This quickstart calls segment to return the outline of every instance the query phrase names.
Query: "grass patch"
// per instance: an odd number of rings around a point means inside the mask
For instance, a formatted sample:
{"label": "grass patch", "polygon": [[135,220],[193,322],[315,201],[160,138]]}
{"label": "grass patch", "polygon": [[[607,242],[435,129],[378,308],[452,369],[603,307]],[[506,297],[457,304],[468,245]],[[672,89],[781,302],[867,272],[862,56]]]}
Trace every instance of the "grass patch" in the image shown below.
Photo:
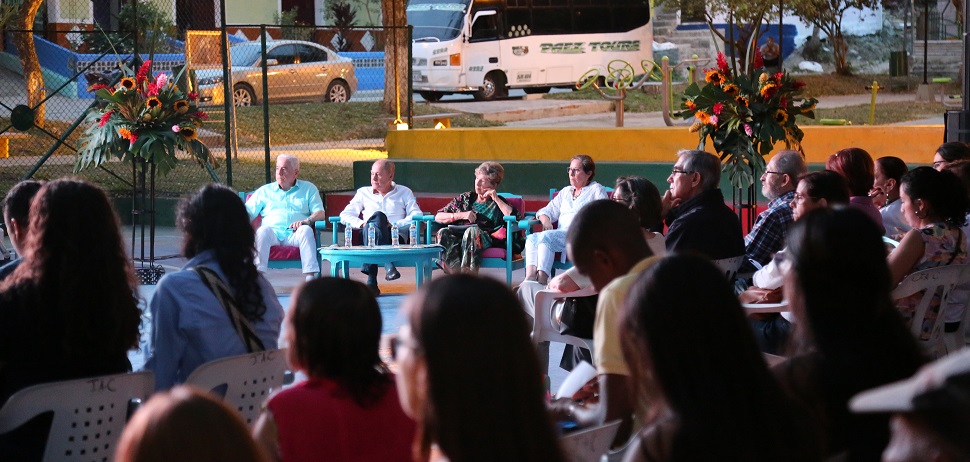
{"label": "grass patch", "polygon": [[[875,115],[875,125],[881,125],[890,124],[938,116],[943,112],[941,104],[930,102],[893,102],[891,103],[879,103],[876,108]],[[868,104],[852,106],[837,108],[824,108],[815,110],[815,119],[798,118],[800,125],[820,125],[819,119],[845,119],[855,125],[868,124],[870,109]]]}
{"label": "grass patch", "polygon": [[[918,85],[922,82],[922,78],[914,75],[906,76],[896,76],[863,74],[848,76],[842,76],[834,74],[815,74],[811,75],[798,75],[797,79],[806,83],[806,89],[813,97],[824,96],[859,94],[871,93],[865,88],[870,85],[876,80],[881,88],[879,92],[886,91],[893,93],[906,93],[915,92]],[[954,78],[954,82],[946,85],[948,93],[958,93],[962,91],[959,82]],[[940,91],[934,86],[936,92]]]}
{"label": "grass patch", "polygon": [[[660,87],[655,87],[645,87],[647,91],[641,90],[628,91],[624,103],[624,112],[638,113],[647,112],[654,112],[662,110],[662,97],[660,93]],[[545,95],[543,99],[560,100],[604,100],[597,90],[592,88],[575,91],[567,93],[553,93]],[[674,84],[674,101],[680,101],[680,93],[686,88],[686,84]],[[616,90],[603,89],[606,94],[612,96],[616,95]]]}
{"label": "grass patch", "polygon": [[[52,146],[56,139],[48,135],[46,131],[58,138],[65,133],[71,124],[66,122],[47,120],[43,130],[35,127],[27,131],[27,137],[9,139],[10,157],[23,156],[42,156]],[[66,144],[75,148],[78,140],[87,127],[83,125],[77,128],[66,140]],[[74,155],[74,151],[68,148],[60,147],[53,155]],[[0,128],[7,127],[10,123],[9,118],[0,117]],[[6,133],[24,133],[12,128]]]}

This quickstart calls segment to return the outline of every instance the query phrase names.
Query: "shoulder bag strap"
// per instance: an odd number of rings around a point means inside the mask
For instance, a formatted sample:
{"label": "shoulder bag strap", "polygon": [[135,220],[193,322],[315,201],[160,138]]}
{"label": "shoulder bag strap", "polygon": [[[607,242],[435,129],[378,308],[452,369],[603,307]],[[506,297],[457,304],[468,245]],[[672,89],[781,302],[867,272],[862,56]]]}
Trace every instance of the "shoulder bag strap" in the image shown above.
{"label": "shoulder bag strap", "polygon": [[212,292],[225,310],[234,328],[246,347],[248,353],[260,352],[265,350],[264,346],[256,334],[251,322],[239,311],[236,301],[234,297],[226,285],[212,269],[200,266],[192,268],[200,277],[202,281]]}

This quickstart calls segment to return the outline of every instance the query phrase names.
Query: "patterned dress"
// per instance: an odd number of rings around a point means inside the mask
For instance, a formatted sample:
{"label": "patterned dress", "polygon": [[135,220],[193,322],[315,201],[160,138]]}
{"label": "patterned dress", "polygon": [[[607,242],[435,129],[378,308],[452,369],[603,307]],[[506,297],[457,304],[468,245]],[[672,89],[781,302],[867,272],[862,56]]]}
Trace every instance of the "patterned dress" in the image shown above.
{"label": "patterned dress", "polygon": [[[504,226],[504,215],[496,202],[489,198],[481,204],[474,199],[478,196],[472,190],[461,194],[453,199],[449,204],[439,210],[438,213],[455,213],[473,211],[477,214],[475,225],[464,229],[444,227],[437,232],[438,241],[444,248],[442,262],[453,271],[470,271],[477,272],[481,265],[481,256],[484,250],[490,247],[505,245]],[[521,233],[513,233],[513,252],[520,253],[525,243]],[[459,220],[452,225],[467,225],[472,224],[465,220]],[[519,216],[519,211],[512,207],[514,216]]]}
{"label": "patterned dress", "polygon": [[[911,272],[953,264],[963,264],[968,262],[968,257],[965,238],[961,229],[954,227],[949,227],[941,223],[936,223],[918,230],[925,246],[924,255]],[[940,306],[939,293],[930,302],[922,325],[920,339],[928,341],[933,326],[940,313]],[[896,306],[909,326],[915,314],[915,310],[923,294],[918,293],[896,301]]]}

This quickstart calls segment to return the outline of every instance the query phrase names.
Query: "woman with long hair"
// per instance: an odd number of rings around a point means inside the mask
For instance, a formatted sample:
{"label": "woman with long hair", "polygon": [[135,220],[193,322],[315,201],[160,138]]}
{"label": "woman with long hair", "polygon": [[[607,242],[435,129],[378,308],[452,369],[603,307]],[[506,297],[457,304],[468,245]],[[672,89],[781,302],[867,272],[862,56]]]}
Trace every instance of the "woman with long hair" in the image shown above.
{"label": "woman with long hair", "polygon": [[860,148],[847,148],[830,155],[825,164],[825,169],[834,171],[845,178],[850,192],[850,205],[865,213],[879,228],[885,230],[882,221],[882,217],[869,194],[875,179],[875,165],[870,153]]}
{"label": "woman with long hair", "polygon": [[622,317],[620,332],[625,359],[631,367],[636,402],[650,403],[649,414],[641,417],[647,423],[626,453],[626,461],[819,461],[817,442],[807,411],[797,405],[785,394],[771,374],[758,348],[730,283],[709,260],[690,255],[674,255],[662,259],[638,277],[628,296]]}
{"label": "woman with long hair", "polygon": [[[103,190],[83,180],[70,178],[51,181],[43,186],[31,202],[28,233],[21,243],[22,263],[0,285],[0,406],[16,391],[35,384],[126,372],[132,369],[126,352],[138,344],[140,313],[136,299],[137,288],[130,261],[125,252],[117,215]],[[47,416],[46,422],[24,430],[30,435],[0,437],[0,454],[15,460],[18,456],[8,445],[42,451],[50,420]]]}
{"label": "woman with long hair", "polygon": [[791,230],[787,240],[792,268],[786,275],[784,290],[792,311],[798,320],[794,333],[794,356],[775,367],[776,375],[787,390],[811,408],[822,437],[823,457],[846,453],[850,461],[877,461],[889,438],[888,417],[877,415],[851,415],[847,406],[848,400],[858,392],[911,376],[925,361],[921,350],[893,306],[889,296],[892,285],[881,232],[866,215],[851,207],[815,209],[799,219]]}
{"label": "woman with long hair", "polygon": [[[153,327],[151,350],[145,368],[155,372],[156,389],[164,390],[184,381],[199,365],[220,358],[276,348],[284,312],[271,285],[257,270],[254,261],[255,236],[244,205],[239,196],[229,188],[218,184],[209,184],[181,203],[177,215],[177,223],[183,234],[183,255],[189,260],[182,270],[165,275],[159,282],[150,304]],[[237,331],[236,324],[244,327]]]}
{"label": "woman with long hair", "polygon": [[470,275],[455,275],[434,280],[406,300],[403,309],[406,320],[393,347],[401,373],[397,374],[398,390],[402,407],[417,423],[414,460],[462,462],[477,461],[559,461],[563,459],[550,418],[544,403],[545,393],[536,353],[529,337],[530,329],[514,296],[505,285],[493,280]]}
{"label": "woman with long hair", "polygon": [[297,289],[287,316],[288,361],[292,369],[306,373],[309,379],[271,396],[254,428],[254,434],[272,460],[293,461],[342,461],[409,462],[416,424],[402,410],[393,376],[379,356],[382,321],[380,307],[368,287],[356,281],[327,277],[309,281]]}

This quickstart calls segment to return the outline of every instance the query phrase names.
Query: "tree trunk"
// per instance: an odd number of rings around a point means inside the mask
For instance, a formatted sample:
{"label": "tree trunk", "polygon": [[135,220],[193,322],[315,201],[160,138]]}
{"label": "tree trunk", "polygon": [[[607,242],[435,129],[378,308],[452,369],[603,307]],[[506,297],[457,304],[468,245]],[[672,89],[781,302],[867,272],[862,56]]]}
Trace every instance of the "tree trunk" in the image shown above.
{"label": "tree trunk", "polygon": [[[27,95],[27,105],[33,108],[46,98],[46,91],[41,68],[31,32],[18,32],[13,34],[13,40],[18,52],[23,71]],[[14,28],[23,31],[32,30],[36,15],[43,0],[24,0],[20,7],[18,16],[14,23]],[[45,116],[45,105],[41,104],[36,108],[34,124],[43,128]]]}
{"label": "tree trunk", "polygon": [[[408,79],[410,41],[407,30],[406,9],[406,0],[381,0],[382,10],[382,23],[385,28],[397,27],[393,29],[385,29],[385,78],[383,106],[388,113],[396,115],[399,103],[401,119],[406,119],[410,97],[410,83]],[[398,91],[394,91],[396,84]]]}
{"label": "tree trunk", "polygon": [[836,74],[841,75],[851,75],[851,70],[847,62],[847,52],[848,47],[844,37],[839,29],[833,36],[833,49],[835,69]]}

